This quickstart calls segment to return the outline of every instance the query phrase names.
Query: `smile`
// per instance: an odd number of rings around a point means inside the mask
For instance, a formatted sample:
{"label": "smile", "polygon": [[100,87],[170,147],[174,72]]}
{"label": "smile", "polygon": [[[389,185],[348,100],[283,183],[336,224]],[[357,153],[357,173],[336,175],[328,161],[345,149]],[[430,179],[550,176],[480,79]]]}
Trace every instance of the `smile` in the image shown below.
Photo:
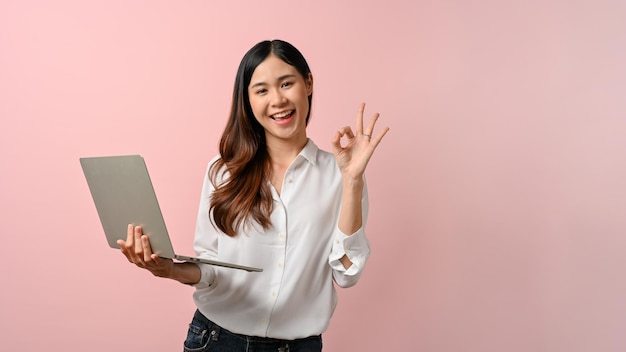
{"label": "smile", "polygon": [[288,119],[293,114],[294,110],[290,110],[288,111],[284,111],[270,116],[272,119],[277,120]]}

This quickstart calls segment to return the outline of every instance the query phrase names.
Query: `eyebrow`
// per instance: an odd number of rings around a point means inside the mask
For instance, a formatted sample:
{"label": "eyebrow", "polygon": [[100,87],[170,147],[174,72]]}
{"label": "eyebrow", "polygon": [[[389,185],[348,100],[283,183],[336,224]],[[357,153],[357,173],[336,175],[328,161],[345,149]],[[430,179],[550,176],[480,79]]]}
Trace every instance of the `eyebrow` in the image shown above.
{"label": "eyebrow", "polygon": [[[296,74],[286,74],[279,77],[278,77],[277,81],[281,81],[287,78],[297,77],[296,76]],[[267,85],[267,83],[263,82],[257,82],[250,86],[249,88],[254,88],[260,86]]]}

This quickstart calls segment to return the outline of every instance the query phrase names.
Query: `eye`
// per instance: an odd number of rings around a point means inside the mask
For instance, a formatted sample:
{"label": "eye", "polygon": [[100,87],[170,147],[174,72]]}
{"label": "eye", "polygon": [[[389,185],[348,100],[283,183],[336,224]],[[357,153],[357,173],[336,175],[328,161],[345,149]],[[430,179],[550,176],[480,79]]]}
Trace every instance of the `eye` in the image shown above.
{"label": "eye", "polygon": [[267,91],[267,89],[263,88],[258,89],[255,93],[255,94],[260,95],[265,94]]}
{"label": "eye", "polygon": [[293,85],[293,82],[287,81],[288,82],[284,82],[281,84],[281,88],[287,88]]}

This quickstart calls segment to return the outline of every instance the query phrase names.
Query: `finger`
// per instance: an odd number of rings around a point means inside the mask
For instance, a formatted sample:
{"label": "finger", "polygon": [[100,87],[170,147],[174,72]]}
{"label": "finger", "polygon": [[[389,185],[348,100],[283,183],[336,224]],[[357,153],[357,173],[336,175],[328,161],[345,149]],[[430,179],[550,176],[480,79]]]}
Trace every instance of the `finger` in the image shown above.
{"label": "finger", "polygon": [[372,138],[371,143],[375,149],[382,140],[385,135],[386,135],[390,128],[389,127],[385,127],[376,137]]}
{"label": "finger", "polygon": [[337,131],[334,135],[331,140],[331,144],[335,155],[336,155],[341,152],[343,148],[341,146],[340,141],[343,134],[339,131]]}
{"label": "finger", "polygon": [[143,229],[139,226],[135,226],[134,236],[135,244],[134,248],[134,252],[138,257],[142,257],[142,254],[143,248],[141,244],[142,230]]}
{"label": "finger", "polygon": [[150,261],[153,253],[152,252],[151,247],[148,236],[144,235],[141,237],[141,241],[143,252],[143,258],[145,262]]}
{"label": "finger", "polygon": [[130,262],[134,263],[136,262],[136,258],[135,249],[137,243],[135,240],[135,227],[133,224],[129,224],[127,228],[127,239],[125,243],[124,244],[124,251],[127,258]]}
{"label": "finger", "polygon": [[368,124],[368,126],[364,133],[364,135],[368,136],[371,138],[373,134],[374,129],[377,121],[380,115],[379,113],[375,113],[370,120]]}
{"label": "finger", "polygon": [[126,258],[129,262],[133,262],[132,261],[129,255],[128,250],[126,246],[126,242],[122,240],[118,240],[117,243],[120,248],[122,253]]}
{"label": "finger", "polygon": [[134,225],[132,224],[128,224],[127,229],[127,238],[125,244],[126,248],[129,249],[133,247],[134,241]]}
{"label": "finger", "polygon": [[356,133],[358,134],[362,134],[363,132],[363,116],[365,108],[365,103],[361,103],[358,110],[356,118]]}
{"label": "finger", "polygon": [[355,136],[355,135],[352,130],[349,126],[346,126],[342,128],[343,132],[343,136],[346,136],[349,140],[354,138]]}
{"label": "finger", "polygon": [[333,141],[336,140],[339,142],[343,136],[345,136],[349,139],[350,139],[354,138],[354,134],[350,127],[348,126],[344,126],[337,130],[337,134],[333,137]]}
{"label": "finger", "polygon": [[341,137],[349,133],[352,134],[352,130],[351,130],[350,126],[344,126],[340,128],[337,131]]}

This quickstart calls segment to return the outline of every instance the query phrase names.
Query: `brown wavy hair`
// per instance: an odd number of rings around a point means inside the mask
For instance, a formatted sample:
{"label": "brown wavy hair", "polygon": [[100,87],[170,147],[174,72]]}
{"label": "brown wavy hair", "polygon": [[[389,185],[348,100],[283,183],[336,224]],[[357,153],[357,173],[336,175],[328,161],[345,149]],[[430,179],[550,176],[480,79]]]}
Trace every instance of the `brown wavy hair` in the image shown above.
{"label": "brown wavy hair", "polygon": [[[249,100],[248,87],[256,67],[272,54],[296,68],[305,80],[311,72],[305,58],[293,45],[281,40],[259,42],[244,55],[238,69],[234,86],[230,115],[219,145],[220,157],[209,168],[209,177],[215,188],[210,203],[209,214],[215,226],[229,236],[235,236],[243,224],[253,220],[267,230],[271,225],[270,216],[273,209],[273,202],[269,180],[271,170],[264,129],[254,117]],[[306,118],[307,126],[310,115],[312,98],[312,94],[308,96],[309,108]],[[220,184],[219,179],[223,172],[228,176]]]}

